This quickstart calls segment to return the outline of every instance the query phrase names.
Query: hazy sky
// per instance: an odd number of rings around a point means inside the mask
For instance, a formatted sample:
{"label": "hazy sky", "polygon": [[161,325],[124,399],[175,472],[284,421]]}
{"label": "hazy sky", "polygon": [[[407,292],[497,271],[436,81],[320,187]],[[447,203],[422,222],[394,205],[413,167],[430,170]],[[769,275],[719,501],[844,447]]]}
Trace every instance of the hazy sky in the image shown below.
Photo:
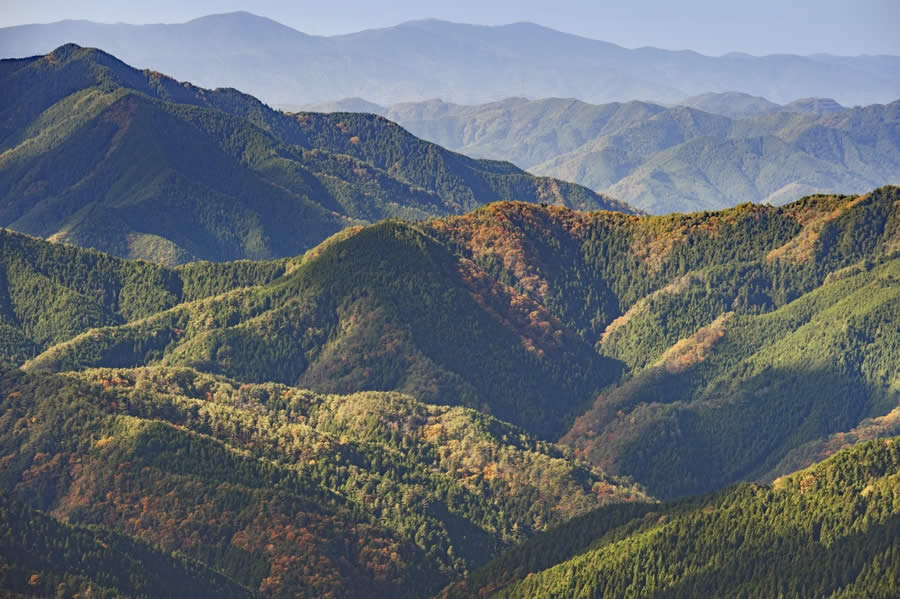
{"label": "hazy sky", "polygon": [[670,49],[692,49],[715,56],[732,50],[754,54],[827,52],[837,54],[887,53],[900,55],[900,0],[614,0],[441,0],[359,0],[315,1],[163,0],[141,3],[121,0],[0,0],[0,26],[47,22],[75,18],[106,22],[150,23],[181,22],[207,14],[244,10],[269,17],[304,32],[325,35],[388,26],[409,20],[430,17],[476,24],[503,24],[519,21],[531,21],[564,31],[620,44],[626,47],[653,46]]}

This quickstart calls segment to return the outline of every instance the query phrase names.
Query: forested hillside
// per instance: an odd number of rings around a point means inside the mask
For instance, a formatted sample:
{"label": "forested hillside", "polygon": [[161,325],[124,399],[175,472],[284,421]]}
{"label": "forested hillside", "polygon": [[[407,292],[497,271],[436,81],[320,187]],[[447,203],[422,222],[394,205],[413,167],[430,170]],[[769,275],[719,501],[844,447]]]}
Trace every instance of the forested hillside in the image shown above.
{"label": "forested hillside", "polygon": [[[185,369],[92,370],[76,375],[29,375],[7,370],[2,378],[2,485],[28,504],[70,523],[102,525],[200,561],[246,588],[271,596],[422,597],[485,561],[499,549],[606,502],[647,500],[636,487],[572,462],[555,446],[534,440],[520,430],[471,410],[428,405],[398,394],[320,395],[279,384],[247,385]],[[79,566],[71,550],[66,550],[58,564],[15,558],[15,569],[97,576],[96,566]],[[123,582],[107,577],[99,582],[114,589]],[[148,580],[141,584],[155,585],[152,596],[163,592],[159,581]],[[91,543],[89,533],[74,531],[81,543]],[[38,513],[36,527],[53,526]]]}
{"label": "forested hillside", "polygon": [[171,556],[147,544],[100,527],[72,526],[30,507],[4,491],[0,493],[0,586],[5,596],[18,597],[40,596],[91,597],[183,596],[187,594],[193,597],[251,597],[250,591],[198,562],[179,556]]}
{"label": "forested hillside", "polygon": [[420,140],[385,119],[367,115],[288,114],[274,111],[254,98],[232,89],[205,90],[152,71],[139,71],[100,51],[66,44],[49,55],[0,63],[0,194],[0,225],[40,237],[98,249],[121,256],[145,258],[172,265],[194,260],[264,259],[297,255],[345,227],[391,217],[414,219],[461,213],[491,201],[516,200],[561,204],[583,209],[631,209],[574,184],[529,175],[508,163],[473,160]]}
{"label": "forested hillside", "polygon": [[620,596],[647,597],[896,597],[900,590],[897,566],[900,562],[900,505],[897,501],[900,469],[900,437],[870,442],[843,451],[819,465],[776,480],[771,487],[746,484],[684,502],[623,509],[619,506],[599,510],[532,540],[475,572],[468,580],[447,590],[441,597],[554,598],[578,598]]}
{"label": "forested hillside", "polygon": [[582,214],[524,206],[487,208],[464,217],[435,222],[434,226],[490,274],[539,300],[551,313],[595,347],[601,356],[619,361],[625,372],[621,383],[606,388],[562,440],[581,455],[614,472],[621,468],[659,497],[705,492],[737,480],[762,477],[795,448],[856,427],[861,420],[883,416],[898,406],[896,368],[900,355],[900,335],[894,318],[900,308],[897,250],[900,237],[900,199],[897,188],[884,188],[859,197],[811,197],[780,208],[745,205],[724,212],[642,218]]}
{"label": "forested hillside", "polygon": [[[413,223],[392,220],[346,229],[303,255],[271,261],[190,264],[172,268],[48,242],[7,231],[0,234],[4,369],[0,390],[0,485],[40,532],[60,518],[59,535],[89,544],[93,535],[127,535],[114,543],[149,542],[124,548],[122,559],[150,560],[193,581],[223,575],[227,589],[282,596],[431,596],[529,537],[607,504],[618,504],[561,528],[565,543],[497,563],[514,574],[469,580],[492,589],[580,554],[586,562],[565,576],[591,597],[600,571],[611,586],[690,594],[721,574],[721,594],[742,593],[749,575],[788,595],[822,572],[814,595],[893,590],[874,575],[897,561],[888,502],[865,503],[857,525],[832,522],[824,504],[843,511],[849,499],[828,488],[806,509],[783,504],[784,519],[812,510],[847,545],[821,544],[815,534],[758,524],[760,505],[782,505],[778,491],[749,485],[671,505],[652,502],[711,492],[742,481],[770,481],[863,441],[897,436],[900,350],[900,188],[884,187],[860,196],[811,196],[781,207],[746,204],[720,212],[648,217],[519,202],[495,203],[464,215]],[[718,571],[693,571],[719,551],[719,534],[702,532],[707,504],[741,530],[763,525],[771,532],[750,535],[817,564],[784,580],[760,545],[748,545]],[[48,585],[97,586],[126,594],[155,583],[104,578],[65,551],[59,565],[9,558],[5,586],[27,594],[32,573]],[[508,588],[510,594],[571,593],[550,570]],[[626,579],[643,548],[672,558],[646,579]],[[879,440],[847,458],[815,467],[814,480],[832,481],[830,467],[881,455]],[[674,554],[662,544],[666,521],[700,535]],[[871,475],[893,480],[890,469]]]}
{"label": "forested hillside", "polygon": [[0,362],[18,365],[52,345],[69,339],[92,328],[118,324],[146,317],[181,303],[223,293],[236,288],[262,284],[282,276],[292,264],[292,260],[215,263],[194,263],[173,269],[142,261],[127,261],[95,251],[49,243],[5,230],[0,230]]}
{"label": "forested hillside", "polygon": [[[721,209],[749,201],[782,204],[812,193],[858,193],[886,183],[900,184],[900,102],[846,109],[829,100],[808,98],[782,106],[743,94],[708,94],[671,106],[635,101],[597,105],[571,98],[524,99],[518,97],[471,107],[434,100],[373,108],[423,138],[474,157],[508,160],[532,172],[576,182],[655,214]],[[372,106],[351,100],[322,106],[322,110],[373,110]]]}
{"label": "forested hillside", "polygon": [[[467,406],[492,414],[547,439],[562,437],[578,454],[612,472],[633,476],[655,495],[665,497],[708,491],[737,480],[764,476],[797,448],[857,427],[864,419],[882,417],[897,406],[895,371],[900,345],[891,317],[897,310],[898,189],[884,188],[861,197],[809,197],[782,208],[746,205],[723,212],[648,218],[601,212],[589,213],[518,203],[493,205],[464,216],[413,225],[392,221],[344,234],[300,259],[247,269],[261,284],[248,281],[221,295],[191,294],[152,315],[145,311],[81,333],[50,347],[24,365],[32,371],[161,364],[186,366],[251,382],[275,381],[323,392],[399,391],[428,402]],[[9,336],[22,335],[34,345],[43,341],[12,321]],[[821,398],[821,382],[827,379],[834,394]],[[719,455],[714,462],[691,453]],[[761,426],[776,415],[779,426]]]}
{"label": "forested hillside", "polygon": [[350,392],[360,390],[399,390],[426,401],[475,407],[552,439],[562,433],[597,389],[614,381],[620,371],[617,363],[597,355],[591,345],[570,332],[537,303],[492,280],[470,262],[461,260],[413,225],[385,221],[329,245],[295,269],[270,284],[237,290],[221,296],[184,304],[123,326],[94,329],[53,347],[26,364],[27,369],[73,370],[90,366],[135,366],[158,361],[224,374],[246,381],[276,381],[326,392]]}

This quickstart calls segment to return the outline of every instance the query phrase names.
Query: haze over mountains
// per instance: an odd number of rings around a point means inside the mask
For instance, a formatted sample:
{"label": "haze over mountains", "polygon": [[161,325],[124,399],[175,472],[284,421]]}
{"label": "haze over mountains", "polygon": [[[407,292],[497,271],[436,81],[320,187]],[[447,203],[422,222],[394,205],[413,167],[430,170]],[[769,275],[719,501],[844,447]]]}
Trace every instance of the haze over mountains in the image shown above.
{"label": "haze over mountains", "polygon": [[783,105],[776,104],[764,98],[738,92],[725,92],[719,93],[710,92],[681,100],[677,104],[732,118],[737,118],[784,112],[826,114],[845,110],[847,108],[829,98],[801,98]]}
{"label": "haze over mountains", "polygon": [[[277,597],[371,599],[638,597],[897,598],[900,587],[900,188],[900,123],[896,57],[705,57],[689,52],[626,49],[525,24],[485,28],[430,20],[331,38],[309,36],[245,12],[173,25],[135,26],[73,22],[0,30],[0,48],[53,43],[43,54],[0,62],[0,595],[14,597]],[[171,78],[158,67],[210,85],[232,85],[303,104],[320,92],[353,97],[318,108],[332,112],[280,111],[233,87],[209,89]],[[622,102],[508,97],[517,81],[553,95],[625,94]],[[471,106],[438,100],[389,102],[429,95],[507,98]],[[103,50],[112,49],[149,68],[137,69]],[[851,194],[802,195],[814,190],[848,190]]]}
{"label": "haze over mountains", "polygon": [[671,107],[639,101],[595,105],[572,99],[529,100],[518,97],[476,106],[458,105],[436,100],[383,107],[356,97],[310,107],[315,110],[378,112],[417,135],[473,157],[508,160],[534,173],[574,181],[653,213],[720,209],[746,201],[782,203],[808,193],[855,193],[881,184],[900,182],[900,102],[847,109],[830,99],[805,98],[782,106],[758,97],[733,92],[698,96]]}
{"label": "haze over mountains", "polygon": [[44,54],[67,42],[101,48],[138,67],[155,69],[204,87],[232,86],[272,104],[304,104],[357,96],[382,104],[440,98],[451,102],[477,104],[517,95],[535,98],[572,96],[591,103],[636,100],[672,102],[707,92],[737,91],[764,97],[779,104],[806,97],[829,97],[845,105],[884,103],[900,98],[900,57],[886,56],[775,55],[758,57],[734,53],[715,58],[688,51],[672,51],[649,48],[628,49],[526,23],[490,27],[429,20],[409,22],[392,27],[330,37],[308,35],[262,17],[240,12],[205,17],[181,24],[165,25],[99,24],[80,20],[0,29],[0,57],[21,57]]}
{"label": "haze over mountains", "polygon": [[0,61],[0,124],[0,225],[37,236],[92,247],[124,256],[148,258],[173,264],[199,259],[265,258],[296,255],[345,227],[391,217],[417,219],[464,212],[490,201],[514,199],[566,204],[585,209],[632,209],[574,184],[530,175],[508,163],[474,160],[419,139],[384,118],[373,115],[286,114],[272,110],[254,98],[229,89],[211,91],[175,81],[155,71],[138,71],[102,51],[66,45],[43,57]]}

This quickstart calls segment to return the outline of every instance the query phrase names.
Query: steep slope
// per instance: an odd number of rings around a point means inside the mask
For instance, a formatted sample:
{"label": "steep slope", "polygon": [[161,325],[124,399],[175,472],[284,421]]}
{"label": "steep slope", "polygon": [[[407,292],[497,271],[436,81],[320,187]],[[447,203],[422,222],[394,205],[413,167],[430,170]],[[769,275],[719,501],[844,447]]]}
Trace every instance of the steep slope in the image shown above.
{"label": "steep slope", "polygon": [[50,349],[27,364],[30,369],[68,370],[90,366],[135,366],[158,360],[166,364],[186,365],[248,381],[278,381],[326,392],[347,392],[361,390],[398,390],[430,402],[476,407],[546,437],[561,434],[597,390],[613,381],[620,371],[616,362],[602,358],[538,304],[487,276],[469,261],[458,259],[445,247],[411,225],[386,221],[324,246],[292,271],[270,284],[238,290],[217,297],[181,305],[123,326],[94,329]]}
{"label": "steep slope", "polygon": [[0,588],[11,597],[82,596],[116,596],[123,597],[191,595],[197,597],[251,597],[250,591],[193,560],[170,556],[146,543],[102,529],[65,524],[33,508],[4,492],[0,492],[0,567],[3,573],[0,577]]}
{"label": "steep slope", "polygon": [[390,217],[419,218],[464,212],[487,202],[510,199],[566,204],[575,207],[629,209],[576,185],[531,176],[507,163],[476,161],[419,140],[383,118],[355,115],[283,114],[233,90],[205,90],[177,82],[153,71],[136,71],[104,52],[68,45],[42,57],[12,63],[0,71],[5,92],[0,104],[0,224],[29,234],[101,249],[122,256],[148,258],[172,264],[197,259],[267,258],[296,255],[349,224]]}
{"label": "steep slope", "polygon": [[531,97],[575,97],[595,103],[641,99],[672,103],[689,96],[714,91],[732,90],[765,97],[781,104],[803,96],[832,97],[847,105],[892,101],[900,96],[900,58],[893,56],[863,56],[855,57],[775,55],[756,57],[734,53],[714,58],[689,51],[671,51],[654,48],[627,49],[613,44],[555,31],[529,22],[492,27],[428,20],[404,23],[391,27],[329,37],[308,35],[259,16],[241,12],[203,17],[186,23],[166,25],[99,24],[80,20],[0,29],[0,56],[13,57],[43,54],[66,42],[105,48],[131,64],[160,70],[207,87],[235,87],[275,104],[301,105],[349,97],[363,97],[382,105],[440,97],[457,103],[484,103],[515,95]]}
{"label": "steep slope", "polygon": [[[519,429],[470,410],[427,405],[397,394],[369,393],[346,396],[324,396],[278,384],[246,385],[184,369],[91,370],[79,375],[27,375],[18,370],[1,373],[0,485],[20,500],[68,523],[104,525],[117,533],[94,529],[105,550],[121,546],[126,552],[98,572],[95,561],[84,561],[73,572],[114,588],[124,583],[108,570],[144,545],[121,537],[122,533],[203,562],[205,566],[264,596],[425,597],[487,559],[499,549],[579,513],[609,502],[648,499],[638,489],[574,463],[551,444],[535,441]],[[29,558],[44,543],[58,547],[67,537],[86,545],[94,541],[41,515],[34,527],[21,520],[8,525],[3,544],[20,555],[17,567],[65,573],[66,561],[53,564]],[[143,590],[162,583],[152,577],[160,568],[124,582]],[[242,589],[193,564],[192,570],[232,593]],[[177,576],[164,584],[185,583],[186,574],[162,561]],[[48,530],[51,540],[33,540],[27,530]],[[15,585],[21,574],[15,570],[3,584]],[[158,559],[146,547],[140,560]]]}
{"label": "steep slope", "polygon": [[[158,365],[187,366],[249,382],[277,381],[323,392],[399,391],[428,402],[473,407],[515,424],[544,439],[559,438],[605,470],[633,477],[656,496],[669,497],[710,490],[740,480],[767,477],[790,457],[889,414],[898,404],[892,367],[900,358],[891,316],[897,310],[897,252],[900,247],[899,189],[887,187],[862,196],[815,196],[781,207],[746,205],[716,213],[646,217],[519,203],[496,203],[468,214],[414,225],[393,221],[347,231],[298,259],[260,265],[260,281],[227,287],[229,265],[217,266],[223,287],[210,286],[155,314],[140,313],[88,330],[48,348],[24,366],[31,371]],[[25,330],[11,320],[10,334]]]}
{"label": "steep slope", "polygon": [[[429,222],[432,233],[493,276],[535,299],[592,344],[599,343],[634,317],[634,312],[656,296],[680,298],[665,292],[700,288],[686,297],[693,302],[705,297],[719,297],[695,314],[672,308],[652,325],[665,325],[666,342],[662,348],[640,344],[650,360],[670,345],[714,320],[731,305],[752,313],[773,310],[820,286],[831,271],[897,251],[898,187],[886,187],[862,196],[814,196],[780,207],[746,204],[724,211],[680,215],[637,217],[607,213],[585,213],[513,203],[489,206],[463,216]],[[699,285],[689,285],[691,272],[714,268],[720,269],[714,289],[698,276]],[[753,281],[761,272],[748,267],[754,264],[765,272],[759,281]]]}
{"label": "steep slope", "polygon": [[485,566],[466,581],[442,593],[445,598],[475,596],[544,598],[618,596],[651,597],[707,597],[772,596],[797,597],[894,597],[900,590],[895,572],[900,561],[900,514],[896,500],[900,479],[900,438],[865,443],[843,451],[821,464],[775,481],[772,487],[744,484],[710,496],[639,510],[603,509],[536,538]]}
{"label": "steep slope", "polygon": [[725,316],[672,347],[627,383],[604,394],[563,439],[595,464],[626,471],[659,496],[677,496],[712,490],[735,480],[761,478],[793,448],[836,432],[849,430],[865,418],[880,416],[900,405],[895,365],[900,361],[900,331],[889,323],[900,308],[900,260],[894,259],[882,265],[837,279],[773,312],[758,316]]}
{"label": "steep slope", "polygon": [[900,181],[900,129],[897,124],[900,102],[839,110],[823,102],[821,110],[813,106],[813,99],[782,107],[745,94],[707,94],[682,101],[686,106],[667,107],[641,102],[594,105],[571,99],[527,100],[521,97],[475,106],[456,105],[438,100],[378,107],[378,111],[423,138],[474,157],[508,160],[533,172],[574,181],[626,201],[652,213],[720,209],[748,201],[782,204],[805,194],[861,192],[877,186]]}
{"label": "steep slope", "polygon": [[860,197],[814,197],[780,208],[745,206],[719,213],[647,218],[601,218],[519,205],[517,210],[490,207],[467,216],[434,223],[436,230],[491,274],[534,298],[584,339],[596,344],[598,353],[625,365],[626,381],[605,391],[563,439],[583,456],[614,472],[627,472],[656,496],[684,495],[713,489],[737,480],[762,477],[794,448],[855,427],[864,419],[883,416],[899,405],[892,368],[900,359],[900,340],[890,318],[897,311],[898,189],[886,188]]}
{"label": "steep slope", "polygon": [[0,362],[18,365],[51,345],[67,340],[92,328],[123,323],[148,316],[182,303],[240,288],[267,283],[283,275],[292,262],[285,260],[268,262],[196,263],[172,269],[145,262],[123,260],[95,251],[49,243],[0,229]]}

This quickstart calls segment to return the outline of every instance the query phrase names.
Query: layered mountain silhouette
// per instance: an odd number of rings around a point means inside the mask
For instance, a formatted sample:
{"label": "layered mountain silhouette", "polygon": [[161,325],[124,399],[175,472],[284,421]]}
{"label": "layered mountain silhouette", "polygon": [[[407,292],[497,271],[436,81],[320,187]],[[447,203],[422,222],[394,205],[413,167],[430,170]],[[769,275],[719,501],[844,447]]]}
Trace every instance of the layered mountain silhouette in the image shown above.
{"label": "layered mountain silhouette", "polygon": [[649,48],[630,49],[553,30],[529,22],[490,27],[431,20],[414,21],[387,28],[329,37],[308,35],[262,17],[242,12],[209,16],[175,25],[126,25],[71,21],[0,29],[0,56],[15,57],[44,54],[67,42],[101,48],[140,68],[154,68],[205,87],[234,87],[272,104],[302,104],[358,96],[383,104],[440,97],[458,103],[482,103],[514,95],[533,97],[575,97],[594,103],[640,99],[667,103],[707,92],[740,91],[782,103],[809,96],[832,98],[845,105],[884,103],[900,97],[900,58],[892,56],[861,56],[857,57],[776,55],[756,57],[738,53],[713,58],[689,51],[672,51]]}
{"label": "layered mountain silhouette", "polygon": [[[44,55],[0,61],[0,515],[0,595],[15,597],[397,597],[897,597],[900,545],[900,187],[880,184],[897,179],[899,102],[858,106],[823,83],[841,80],[862,96],[894,86],[892,57],[708,57],[646,49],[633,51],[524,24],[489,29],[428,21],[335,38],[315,38],[242,12],[174,26],[103,26],[81,22],[4,30],[0,42],[43,43],[61,32],[90,32],[191,68],[246,73],[249,81],[299,97],[301,64],[311,91],[321,84],[351,99],[285,113],[233,88],[206,89],[128,65],[103,51],[67,43]],[[535,82],[599,93],[614,82],[627,92],[666,89],[678,104],[513,99],[472,106],[435,100],[389,105],[384,97],[424,93],[432,82],[493,93],[520,75],[504,52],[530,59]],[[522,165],[616,191],[652,211],[699,210],[653,216],[575,183],[527,173]],[[708,90],[731,89],[774,66],[767,89],[720,93]],[[799,190],[867,186],[863,193],[802,195]],[[568,79],[569,69],[596,70],[596,80]],[[456,67],[439,62],[455,47]]]}
{"label": "layered mountain silhouette", "polygon": [[[122,261],[7,233],[5,239],[4,352],[8,360],[36,372],[154,365],[188,367],[249,382],[275,381],[321,392],[398,391],[429,403],[460,405],[489,413],[548,440],[560,439],[578,455],[614,474],[633,476],[655,496],[670,497],[708,491],[748,477],[763,478],[818,451],[807,443],[828,443],[829,435],[858,428],[865,419],[886,416],[897,403],[892,366],[898,358],[898,331],[888,323],[897,310],[898,189],[890,186],[862,196],[816,196],[778,208],[747,204],[722,212],[646,217],[516,203],[496,203],[467,215],[415,224],[392,221],[348,230],[300,258],[270,262],[187,265],[174,270]],[[67,263],[84,264],[73,279]],[[821,394],[823,380],[835,393]]]}
{"label": "layered mountain silhouette", "polygon": [[4,88],[0,111],[0,224],[36,236],[100,249],[122,256],[148,258],[173,264],[197,259],[220,260],[290,256],[304,251],[345,227],[391,217],[418,219],[464,212],[487,202],[512,199],[568,205],[585,209],[632,209],[577,185],[530,175],[508,163],[474,160],[420,140],[388,120],[372,115],[287,114],[273,110],[254,98],[231,89],[207,90],[178,82],[155,71],[139,71],[98,50],[66,45],[45,56],[0,62],[0,82]]}
{"label": "layered mountain silhouette", "polygon": [[475,106],[453,104],[437,100],[380,107],[357,98],[317,105],[316,109],[327,111],[376,111],[420,136],[470,156],[509,160],[531,172],[577,182],[652,213],[719,209],[748,201],[780,204],[807,193],[860,192],[878,185],[900,181],[900,102],[847,109],[828,99],[800,99],[783,106],[744,94],[728,93],[697,96],[670,107],[644,102],[632,102],[595,105],[572,99],[527,100],[521,97]]}
{"label": "layered mountain silhouette", "polygon": [[[745,204],[725,211],[648,217],[519,202],[498,202],[464,215],[413,223],[394,220],[345,230],[303,255],[271,261],[201,262],[171,268],[0,231],[0,236],[0,449],[0,558],[3,592],[36,595],[93,591],[136,596],[166,593],[173,585],[218,597],[251,594],[365,597],[428,597],[444,592],[456,597],[497,591],[512,596],[570,596],[570,585],[616,593],[630,586],[636,564],[670,580],[673,596],[790,586],[889,597],[896,558],[896,485],[900,335],[895,322],[900,304],[900,189],[888,186],[860,196],[813,196],[779,207]],[[124,577],[103,563],[136,569],[141,575]],[[779,478],[867,440],[806,471]],[[661,504],[694,493],[714,493]]]}
{"label": "layered mountain silhouette", "polygon": [[774,103],[765,98],[738,92],[726,92],[718,93],[710,92],[681,100],[677,104],[732,118],[737,118],[784,112],[812,113],[823,114],[842,111],[847,109],[831,99],[825,98],[806,98],[795,100],[784,105]]}

